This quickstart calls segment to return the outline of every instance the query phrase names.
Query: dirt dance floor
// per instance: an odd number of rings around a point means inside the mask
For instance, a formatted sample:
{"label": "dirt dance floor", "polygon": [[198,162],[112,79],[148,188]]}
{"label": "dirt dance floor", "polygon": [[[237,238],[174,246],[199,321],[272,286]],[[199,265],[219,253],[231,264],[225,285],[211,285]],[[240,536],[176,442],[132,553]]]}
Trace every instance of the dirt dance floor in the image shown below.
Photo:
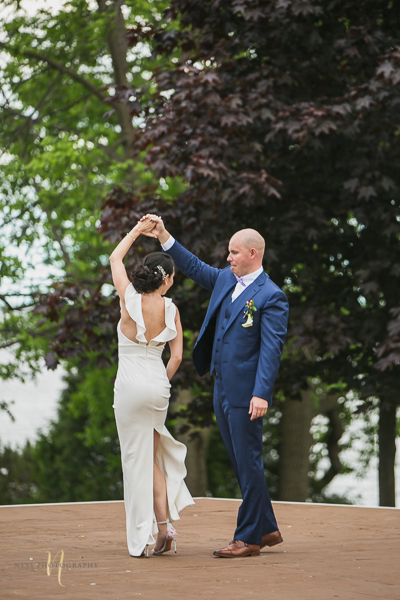
{"label": "dirt dance floor", "polygon": [[284,543],[261,552],[261,556],[238,559],[213,558],[212,551],[227,544],[234,530],[238,501],[198,499],[195,505],[185,510],[178,525],[178,554],[169,553],[159,557],[131,558],[127,552],[124,527],[124,507],[122,502],[0,507],[0,600],[22,599],[43,600],[62,598],[81,600],[99,600],[200,598],[231,599],[316,600],[400,599],[400,510],[304,504],[278,503],[274,504]]}

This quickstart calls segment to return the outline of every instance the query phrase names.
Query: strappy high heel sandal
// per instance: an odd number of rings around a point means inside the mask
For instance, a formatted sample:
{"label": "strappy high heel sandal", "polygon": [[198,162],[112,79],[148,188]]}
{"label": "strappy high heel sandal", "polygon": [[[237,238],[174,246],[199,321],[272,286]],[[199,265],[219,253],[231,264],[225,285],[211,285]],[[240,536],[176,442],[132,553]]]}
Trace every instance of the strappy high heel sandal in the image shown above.
{"label": "strappy high heel sandal", "polygon": [[156,555],[160,555],[166,552],[171,550],[172,544],[174,545],[174,552],[177,553],[177,549],[176,540],[178,535],[175,529],[169,520],[161,522],[157,522],[157,525],[162,524],[167,524],[167,528],[166,535],[163,546],[160,551],[152,550],[152,554]]}

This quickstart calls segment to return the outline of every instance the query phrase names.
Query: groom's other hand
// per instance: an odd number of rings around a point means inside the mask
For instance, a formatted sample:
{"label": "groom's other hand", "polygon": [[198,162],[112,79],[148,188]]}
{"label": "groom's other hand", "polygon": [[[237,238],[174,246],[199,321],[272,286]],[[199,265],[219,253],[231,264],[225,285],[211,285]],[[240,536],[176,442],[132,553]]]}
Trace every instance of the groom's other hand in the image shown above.
{"label": "groom's other hand", "polygon": [[251,400],[249,410],[249,414],[251,415],[250,420],[253,420],[260,417],[264,416],[266,414],[268,407],[268,402],[261,398],[253,396]]}
{"label": "groom's other hand", "polygon": [[161,244],[164,244],[169,239],[170,235],[168,231],[165,228],[162,218],[157,215],[152,214],[148,214],[141,218],[141,222],[148,219],[154,223],[154,228],[149,236],[153,237],[158,238]]}

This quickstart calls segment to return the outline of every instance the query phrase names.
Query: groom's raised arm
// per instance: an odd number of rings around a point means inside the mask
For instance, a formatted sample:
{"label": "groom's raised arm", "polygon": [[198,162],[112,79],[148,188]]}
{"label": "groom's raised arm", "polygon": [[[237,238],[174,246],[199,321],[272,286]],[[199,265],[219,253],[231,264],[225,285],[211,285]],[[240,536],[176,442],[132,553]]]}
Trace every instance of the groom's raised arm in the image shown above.
{"label": "groom's raised arm", "polygon": [[207,290],[212,291],[219,274],[220,270],[212,267],[199,259],[193,254],[186,249],[178,242],[172,237],[173,243],[167,251],[162,243],[162,248],[172,257],[176,266],[188,277]]}
{"label": "groom's raised arm", "polygon": [[154,215],[147,215],[142,220],[148,218],[155,222],[156,226],[152,232],[153,236],[158,238],[161,244],[163,251],[168,252],[173,259],[176,266],[188,277],[207,290],[212,291],[215,285],[217,279],[220,273],[219,269],[210,266],[202,261],[186,249],[169,234],[165,227],[161,218]]}

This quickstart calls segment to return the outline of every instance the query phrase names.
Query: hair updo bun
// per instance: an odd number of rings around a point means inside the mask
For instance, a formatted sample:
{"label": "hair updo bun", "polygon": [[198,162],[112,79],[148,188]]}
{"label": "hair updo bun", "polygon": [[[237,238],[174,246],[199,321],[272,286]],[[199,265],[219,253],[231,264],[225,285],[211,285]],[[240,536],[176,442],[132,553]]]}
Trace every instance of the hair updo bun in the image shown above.
{"label": "hair updo bun", "polygon": [[166,276],[174,274],[174,262],[170,255],[162,252],[155,252],[146,256],[142,264],[135,268],[131,273],[131,280],[137,292],[142,293],[148,293],[157,290],[162,284]]}

